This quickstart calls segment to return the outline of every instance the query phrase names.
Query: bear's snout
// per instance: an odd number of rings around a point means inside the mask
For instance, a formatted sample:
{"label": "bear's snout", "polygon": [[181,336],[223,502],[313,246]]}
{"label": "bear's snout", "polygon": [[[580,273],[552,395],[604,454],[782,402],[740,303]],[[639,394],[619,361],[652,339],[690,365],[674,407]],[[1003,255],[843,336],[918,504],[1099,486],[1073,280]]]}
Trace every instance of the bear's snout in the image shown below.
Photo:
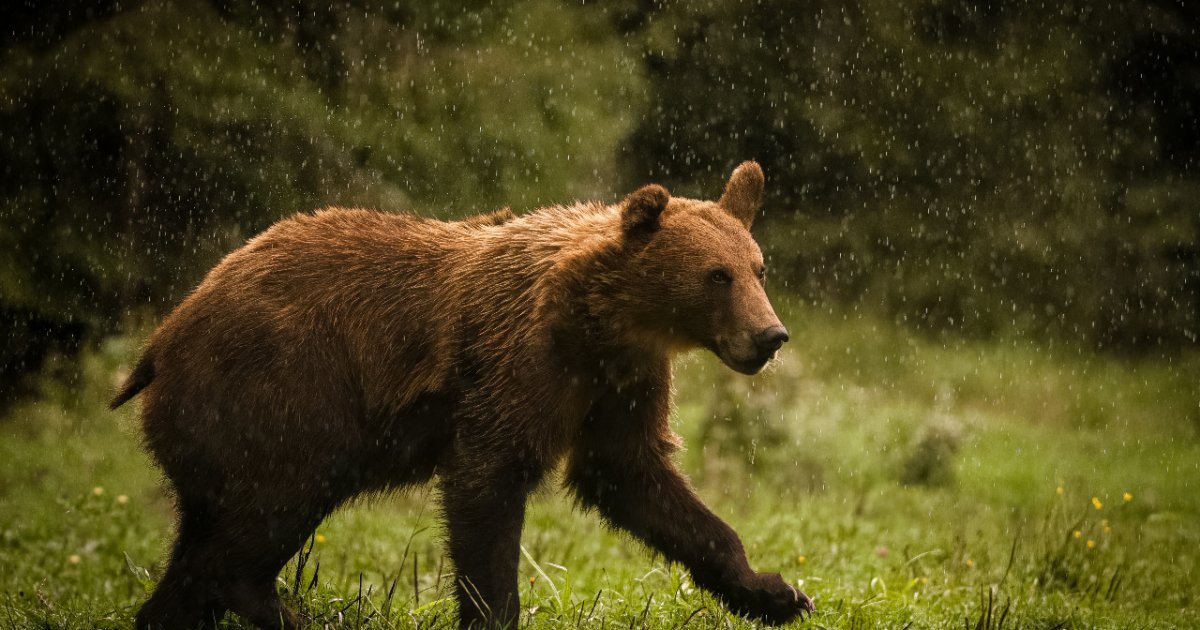
{"label": "bear's snout", "polygon": [[762,370],[789,338],[788,329],[777,323],[756,332],[746,331],[727,337],[718,337],[714,349],[719,358],[728,366],[741,373],[749,375],[755,374]]}
{"label": "bear's snout", "polygon": [[783,344],[789,340],[789,335],[787,330],[781,325],[774,325],[763,330],[757,333],[753,336],[753,340],[759,351],[760,355],[769,355],[779,350]]}

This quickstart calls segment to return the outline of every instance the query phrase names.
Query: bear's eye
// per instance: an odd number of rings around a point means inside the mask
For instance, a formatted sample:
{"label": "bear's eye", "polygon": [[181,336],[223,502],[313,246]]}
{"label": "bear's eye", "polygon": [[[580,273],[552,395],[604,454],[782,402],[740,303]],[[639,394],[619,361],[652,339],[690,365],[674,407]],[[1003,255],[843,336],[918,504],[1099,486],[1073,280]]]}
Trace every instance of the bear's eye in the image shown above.
{"label": "bear's eye", "polygon": [[710,282],[720,285],[726,285],[731,283],[733,279],[729,272],[723,269],[717,269],[709,272],[709,278]]}
{"label": "bear's eye", "polygon": [[767,268],[763,266],[757,273],[757,277],[761,282],[765,282],[767,274]]}

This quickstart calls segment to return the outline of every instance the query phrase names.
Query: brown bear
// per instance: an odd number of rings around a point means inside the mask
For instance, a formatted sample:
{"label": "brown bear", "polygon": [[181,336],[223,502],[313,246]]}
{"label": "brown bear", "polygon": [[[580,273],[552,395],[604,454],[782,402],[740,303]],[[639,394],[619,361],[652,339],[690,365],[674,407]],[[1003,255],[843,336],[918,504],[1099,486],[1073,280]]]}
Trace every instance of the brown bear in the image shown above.
{"label": "brown bear", "polygon": [[516,218],[508,209],[456,223],[355,209],[332,209],[282,220],[219,263],[151,336],[135,369],[112,402],[113,409],[141,392],[145,442],[176,491],[179,533],[162,580],[137,615],[138,628],[186,628],[215,623],[229,610],[264,628],[297,627],[297,617],[282,605],[275,588],[276,576],[328,513],[355,496],[438,480],[462,626],[514,626],[518,616],[518,554],[527,497],[550,471],[562,465],[565,483],[580,503],[690,571],[696,584],[711,592],[738,614],[780,624],[814,609],[811,600],[775,574],[754,572],[734,531],[705,507],[672,462],[680,441],[669,428],[672,355],[697,346],[709,349],[735,371],[757,373],[788,338],[764,291],[764,258],[748,231],[761,202],[764,175],[756,163],[738,166],[717,203],[673,197],[660,185],[646,185],[615,205],[592,203],[544,208]]}

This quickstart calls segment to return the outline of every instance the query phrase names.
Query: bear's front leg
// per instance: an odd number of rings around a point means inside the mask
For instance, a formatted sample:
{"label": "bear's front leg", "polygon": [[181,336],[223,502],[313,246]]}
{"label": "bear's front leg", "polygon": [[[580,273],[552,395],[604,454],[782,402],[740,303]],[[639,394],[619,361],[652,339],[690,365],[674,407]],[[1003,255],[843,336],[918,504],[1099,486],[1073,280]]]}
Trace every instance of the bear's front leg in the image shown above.
{"label": "bear's front leg", "polygon": [[448,532],[450,556],[456,571],[455,581],[461,628],[516,628],[519,614],[518,571],[520,540],[528,495],[537,482],[536,475],[517,465],[488,466],[480,463],[488,460],[466,458],[461,461],[477,464],[443,472],[441,479],[444,511]]}
{"label": "bear's front leg", "polygon": [[681,563],[690,571],[696,584],[715,595],[736,614],[771,624],[783,624],[815,609],[811,599],[785,582],[778,574],[755,572],[749,565],[741,542],[734,531],[703,505],[671,460],[675,447],[667,423],[669,384],[649,385],[640,392],[630,391],[594,406],[573,451],[567,481],[582,502],[598,509],[607,521],[629,532],[664,555],[669,561]]}

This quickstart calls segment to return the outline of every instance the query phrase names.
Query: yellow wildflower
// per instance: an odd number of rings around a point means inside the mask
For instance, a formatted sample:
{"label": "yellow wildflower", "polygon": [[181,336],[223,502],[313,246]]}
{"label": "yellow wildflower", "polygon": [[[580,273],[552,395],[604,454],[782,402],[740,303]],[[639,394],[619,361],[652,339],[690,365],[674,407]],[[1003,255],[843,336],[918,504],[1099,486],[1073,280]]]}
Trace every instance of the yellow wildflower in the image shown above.
{"label": "yellow wildflower", "polygon": [[1096,544],[1094,540],[1090,539],[1086,541],[1086,545],[1089,549],[1094,548]]}
{"label": "yellow wildflower", "polygon": [[93,488],[92,492],[94,496],[99,496],[103,495],[105,491],[103,487],[98,486]]}
{"label": "yellow wildflower", "polygon": [[1133,495],[1129,492],[1125,492],[1123,495],[1123,499],[1125,502],[1129,502],[1133,499]]}
{"label": "yellow wildflower", "polygon": [[971,559],[967,559],[966,562],[966,566],[969,568],[973,568],[975,564],[973,560]]}
{"label": "yellow wildflower", "polygon": [[1082,534],[1081,530],[1076,530],[1072,532],[1073,537],[1079,539],[1077,538],[1081,538]]}
{"label": "yellow wildflower", "polygon": [[806,556],[804,555],[799,555],[796,561],[800,564],[804,564],[806,561]]}
{"label": "yellow wildflower", "polygon": [[1091,502],[1095,509],[1099,510],[1104,506],[1098,497],[1092,496]]}
{"label": "yellow wildflower", "polygon": [[83,560],[79,554],[71,554],[68,558],[68,562],[72,564],[78,564]]}
{"label": "yellow wildflower", "polygon": [[1056,489],[1056,494],[1061,495],[1063,495],[1065,491],[1063,487],[1059,485]]}
{"label": "yellow wildflower", "polygon": [[325,535],[319,533],[315,535],[315,542],[319,544],[324,543],[325,543],[327,539]]}
{"label": "yellow wildflower", "polygon": [[129,499],[127,495],[122,494],[117,496],[115,500],[119,504],[123,505],[128,503]]}

